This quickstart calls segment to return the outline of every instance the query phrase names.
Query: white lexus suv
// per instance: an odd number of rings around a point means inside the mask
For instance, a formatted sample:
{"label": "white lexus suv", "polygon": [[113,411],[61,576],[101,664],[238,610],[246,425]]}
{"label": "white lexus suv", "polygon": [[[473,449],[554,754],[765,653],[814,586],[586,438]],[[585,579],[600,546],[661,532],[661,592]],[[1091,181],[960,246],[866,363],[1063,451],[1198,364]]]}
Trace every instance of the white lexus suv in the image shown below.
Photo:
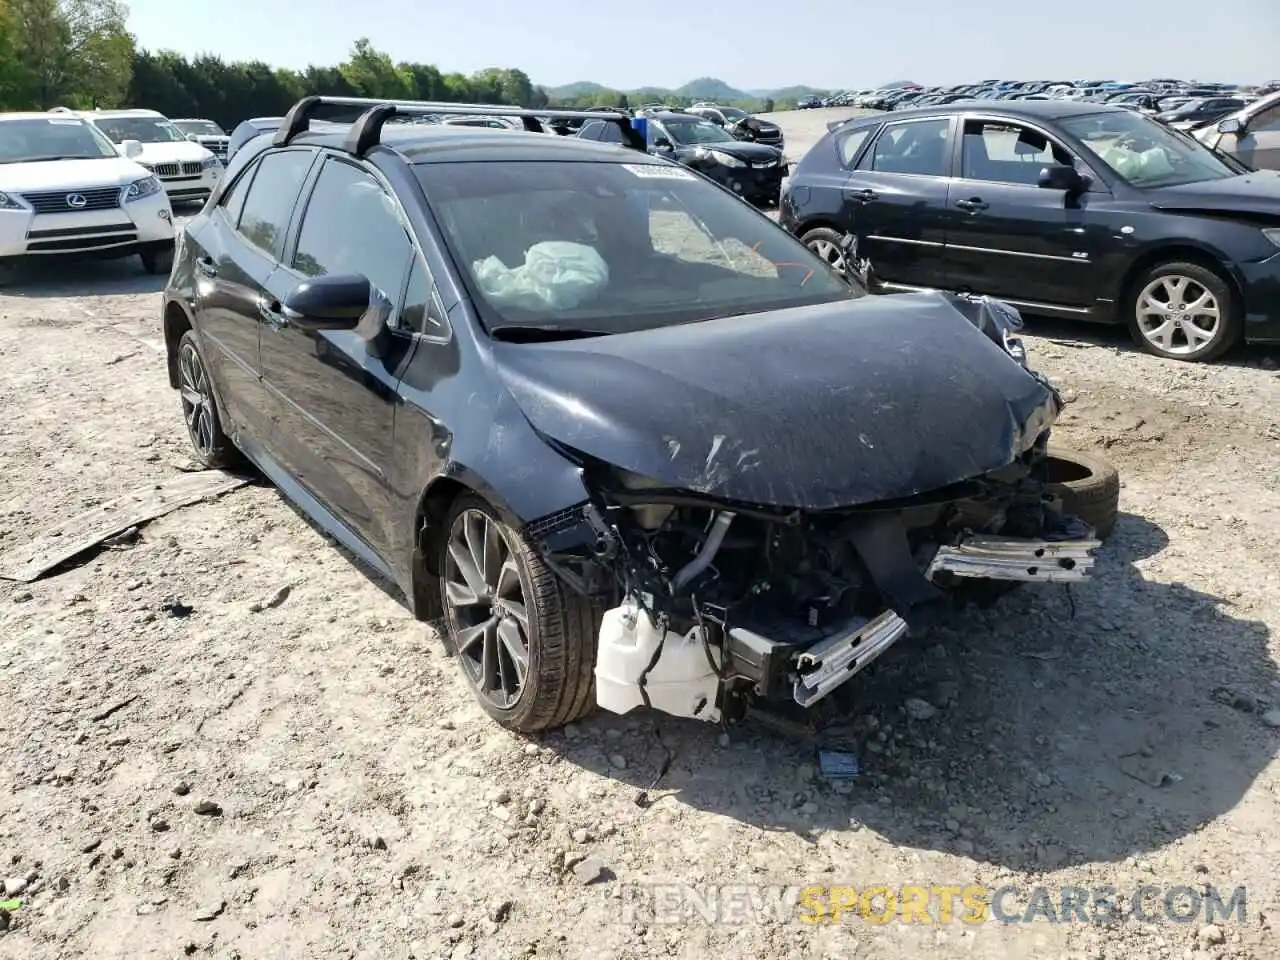
{"label": "white lexus suv", "polygon": [[191,140],[165,116],[155,111],[142,109],[80,111],[78,115],[92,123],[128,157],[137,161],[155,173],[162,183],[171,203],[202,203],[207,200],[222,175],[224,165],[210,150]]}
{"label": "white lexus suv", "polygon": [[133,161],[120,155],[114,145],[90,124],[68,113],[0,113],[0,262],[12,258],[57,255],[89,256],[106,259],[138,254],[148,274],[169,273],[176,236],[171,208],[159,179]]}

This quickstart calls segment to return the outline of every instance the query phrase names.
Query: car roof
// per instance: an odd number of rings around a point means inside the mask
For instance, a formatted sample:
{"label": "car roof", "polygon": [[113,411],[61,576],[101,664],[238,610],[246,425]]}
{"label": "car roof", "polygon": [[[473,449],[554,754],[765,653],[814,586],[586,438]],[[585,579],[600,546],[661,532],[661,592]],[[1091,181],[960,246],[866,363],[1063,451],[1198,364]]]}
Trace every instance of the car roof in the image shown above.
{"label": "car roof", "polygon": [[166,118],[159,111],[138,108],[134,109],[74,111],[76,115],[86,119],[105,118],[124,118],[131,117]]}
{"label": "car roof", "polygon": [[1130,113],[1124,108],[1103,103],[1060,100],[1013,100],[1003,101],[969,100],[923,107],[895,110],[887,114],[855,119],[860,120],[895,120],[932,116],[949,116],[970,111],[1004,115],[1013,118],[1031,121],[1049,121],[1092,114],[1113,113]]}
{"label": "car roof", "polygon": [[[66,113],[28,111],[24,112],[6,112],[0,113],[0,121],[7,120],[18,120],[49,119],[53,118],[66,117]],[[72,114],[73,117],[78,118],[78,115]]]}
{"label": "car roof", "polygon": [[[659,164],[664,162],[641,151],[614,144],[528,131],[455,125],[415,124],[388,124],[381,130],[380,145],[395,151],[411,164],[438,162],[468,162],[502,160],[526,162],[541,161],[624,162]],[[306,144],[342,150],[350,124],[335,124],[327,128],[311,129],[293,138],[291,144]]]}

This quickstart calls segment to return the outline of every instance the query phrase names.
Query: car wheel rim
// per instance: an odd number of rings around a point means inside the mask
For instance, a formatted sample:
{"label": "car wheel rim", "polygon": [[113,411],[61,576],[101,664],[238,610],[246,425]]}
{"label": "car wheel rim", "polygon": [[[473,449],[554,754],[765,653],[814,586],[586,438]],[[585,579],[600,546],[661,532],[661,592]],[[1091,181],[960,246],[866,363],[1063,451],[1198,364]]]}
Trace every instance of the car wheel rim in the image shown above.
{"label": "car wheel rim", "polygon": [[814,240],[808,246],[819,258],[838,271],[843,271],[845,266],[843,255],[839,247],[830,241],[826,240]]}
{"label": "car wheel rim", "polygon": [[511,709],[520,698],[528,671],[529,653],[529,624],[528,609],[515,555],[501,528],[480,510],[465,510],[455,520],[450,531],[444,574],[446,608],[459,657],[468,680],[479,694],[499,709]]}
{"label": "car wheel rim", "polygon": [[184,417],[192,444],[199,453],[206,457],[212,455],[214,446],[214,406],[208,376],[198,353],[192,345],[186,343],[182,348],[179,361],[180,375],[180,394]]}
{"label": "car wheel rim", "polygon": [[1222,325],[1222,309],[1215,295],[1202,284],[1187,276],[1171,275],[1155,279],[1144,287],[1137,300],[1137,319],[1139,328],[1144,338],[1163,352],[1173,355],[1190,355],[1202,350],[1217,337]]}

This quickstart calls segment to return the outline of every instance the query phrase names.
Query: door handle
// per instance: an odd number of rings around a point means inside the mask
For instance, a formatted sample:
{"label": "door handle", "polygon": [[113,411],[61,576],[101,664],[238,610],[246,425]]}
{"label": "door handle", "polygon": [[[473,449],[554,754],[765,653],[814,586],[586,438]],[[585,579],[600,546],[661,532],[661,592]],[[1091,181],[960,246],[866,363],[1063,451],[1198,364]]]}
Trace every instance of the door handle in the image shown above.
{"label": "door handle", "polygon": [[977,212],[988,208],[988,204],[977,197],[965,200],[960,200],[955,203],[956,207],[969,212]]}
{"label": "door handle", "polygon": [[878,194],[873,190],[866,188],[858,190],[851,190],[846,193],[847,197],[856,202],[864,203],[874,201],[878,199]]}
{"label": "door handle", "polygon": [[206,256],[196,259],[195,264],[197,271],[204,276],[208,278],[213,278],[217,276],[217,268],[213,258]]}
{"label": "door handle", "polygon": [[281,329],[288,326],[288,322],[278,301],[273,300],[261,295],[257,300],[257,308],[260,316],[275,329]]}

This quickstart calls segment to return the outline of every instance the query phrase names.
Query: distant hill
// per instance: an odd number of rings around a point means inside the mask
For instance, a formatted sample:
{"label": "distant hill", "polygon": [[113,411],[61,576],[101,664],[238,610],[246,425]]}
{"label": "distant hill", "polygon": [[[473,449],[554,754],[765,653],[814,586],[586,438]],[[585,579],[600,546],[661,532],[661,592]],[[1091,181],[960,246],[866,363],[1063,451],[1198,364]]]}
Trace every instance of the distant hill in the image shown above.
{"label": "distant hill", "polygon": [[601,84],[590,81],[580,81],[560,86],[545,88],[547,95],[554,101],[571,100],[616,92],[625,93],[633,103],[672,98],[721,102],[762,100],[766,99],[791,100],[825,92],[807,86],[799,85],[776,90],[756,90],[746,91],[736,88],[717,78],[711,77],[700,77],[674,89],[653,87],[616,91]]}

